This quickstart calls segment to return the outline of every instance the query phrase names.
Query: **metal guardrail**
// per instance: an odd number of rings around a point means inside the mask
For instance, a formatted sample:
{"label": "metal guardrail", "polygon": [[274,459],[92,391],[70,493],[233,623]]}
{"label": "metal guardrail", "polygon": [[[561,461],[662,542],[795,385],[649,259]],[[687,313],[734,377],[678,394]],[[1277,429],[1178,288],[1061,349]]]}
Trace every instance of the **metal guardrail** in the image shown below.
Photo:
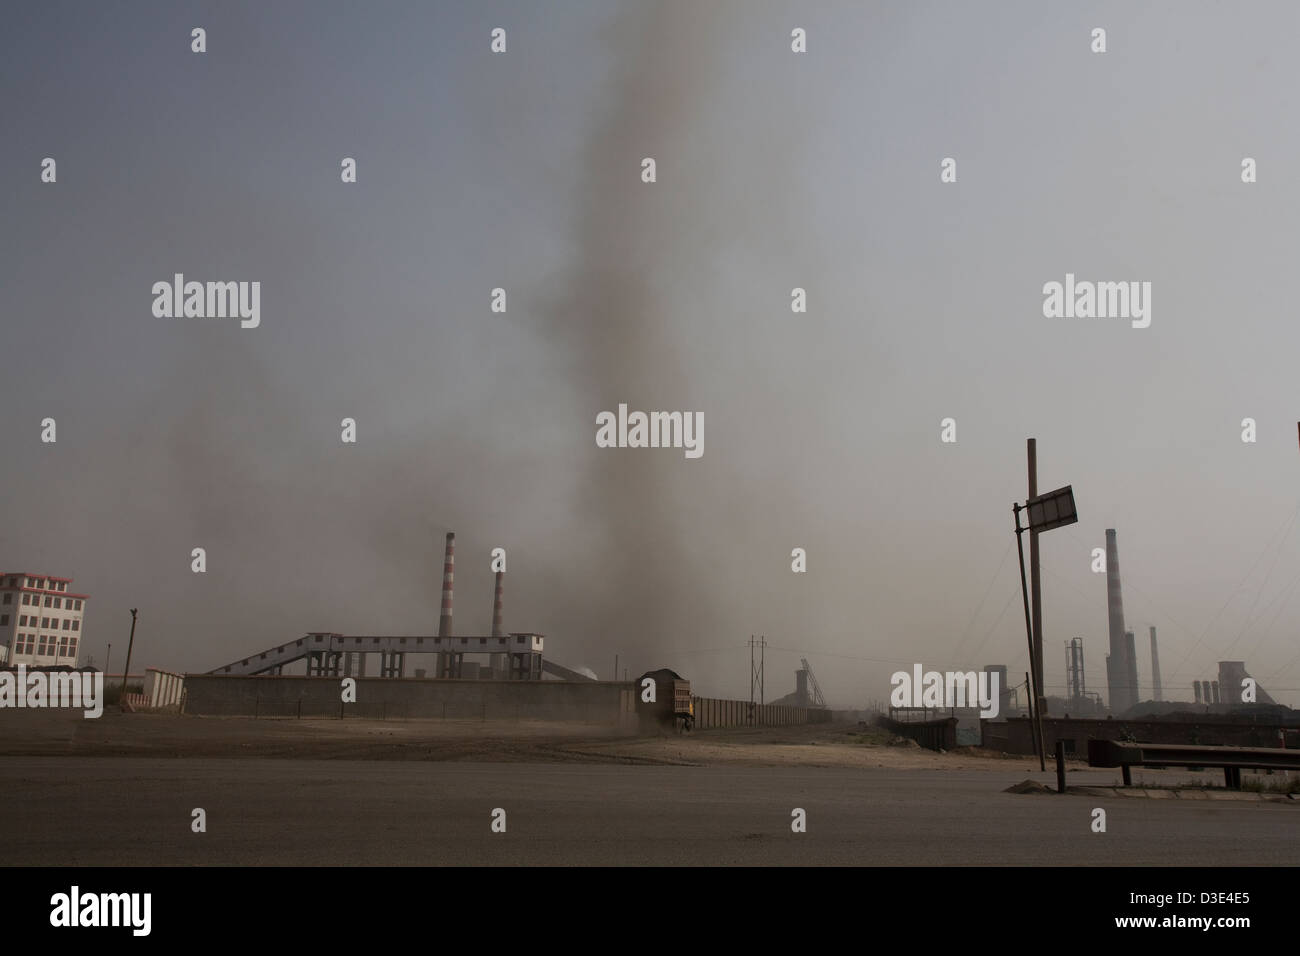
{"label": "metal guardrail", "polygon": [[1088,741],[1088,764],[1094,767],[1121,767],[1124,785],[1131,785],[1131,766],[1160,767],[1213,767],[1225,769],[1225,786],[1232,789],[1241,789],[1241,769],[1269,769],[1300,770],[1300,750],[1293,749],[1134,743],[1093,739]]}

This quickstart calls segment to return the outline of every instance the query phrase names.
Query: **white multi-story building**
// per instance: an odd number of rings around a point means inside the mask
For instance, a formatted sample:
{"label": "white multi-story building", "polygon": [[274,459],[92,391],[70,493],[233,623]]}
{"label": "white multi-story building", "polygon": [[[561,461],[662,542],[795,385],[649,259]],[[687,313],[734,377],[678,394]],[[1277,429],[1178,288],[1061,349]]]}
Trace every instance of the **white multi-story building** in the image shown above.
{"label": "white multi-story building", "polygon": [[78,666],[84,636],[83,625],[88,595],[70,592],[71,579],[25,572],[5,572],[0,575],[0,647],[5,663],[15,665],[44,666],[61,665]]}

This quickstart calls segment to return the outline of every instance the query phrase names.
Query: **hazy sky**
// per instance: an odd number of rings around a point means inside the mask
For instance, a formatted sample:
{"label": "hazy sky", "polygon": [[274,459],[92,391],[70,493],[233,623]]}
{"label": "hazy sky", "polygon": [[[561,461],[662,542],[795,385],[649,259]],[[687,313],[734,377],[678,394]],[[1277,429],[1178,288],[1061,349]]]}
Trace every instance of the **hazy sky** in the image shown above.
{"label": "hazy sky", "polygon": [[[767,697],[789,693],[803,655],[836,707],[884,698],[899,667],[1028,666],[1009,508],[1025,494],[1025,437],[1038,438],[1041,490],[1073,483],[1081,522],[1042,537],[1047,690],[1064,691],[1064,642],[1084,638],[1089,690],[1105,691],[1106,586],[1090,555],[1117,528],[1127,626],[1138,634],[1140,684],[1150,697],[1146,627],[1159,628],[1165,696],[1189,698],[1192,679],[1215,679],[1218,659],[1239,659],[1279,701],[1300,705],[1299,322],[1292,293],[1300,161],[1295,3],[696,3],[20,3],[1,10],[0,305],[4,335],[0,566],[68,576],[90,596],[85,647],[101,663],[107,641],[120,668],[133,605],[141,607],[136,663],[203,671],[308,632],[436,633],[444,533],[457,532],[457,631],[486,634],[491,613],[490,549],[507,548],[506,628],[545,633],[549,657],[610,676],[615,652],[633,672],[670,665],[708,696],[748,696],[748,636],[767,635]],[[261,327],[242,330],[237,319],[154,318],[151,287],[179,272],[194,280],[261,281]],[[1044,318],[1042,285],[1070,273],[1084,280],[1151,282],[1151,321]],[[702,412],[705,451],[596,448],[596,415],[618,407]],[[191,548],[207,548],[208,573],[190,572]],[[358,183],[339,181],[343,156],[357,159]],[[808,573],[791,573],[791,548],[807,549]],[[491,28],[507,30],[507,53],[489,52]],[[808,53],[790,52],[792,28],[807,29]],[[339,441],[344,416],[358,421],[357,444]],[[488,309],[495,286],[508,290],[507,314]],[[57,159],[57,184],[40,182],[42,158]],[[808,313],[791,313],[793,287],[807,289]],[[1258,183],[1241,182],[1242,158],[1257,159]],[[190,52],[194,26],[207,29],[207,53]],[[939,182],[944,157],[957,160],[957,183]],[[955,418],[957,443],[940,443],[942,418]],[[1107,29],[1107,53],[1090,51],[1094,26]],[[57,419],[57,443],[40,442],[44,417]],[[656,158],[658,182],[640,182],[645,156]],[[1240,440],[1246,416],[1258,421],[1258,443]]]}

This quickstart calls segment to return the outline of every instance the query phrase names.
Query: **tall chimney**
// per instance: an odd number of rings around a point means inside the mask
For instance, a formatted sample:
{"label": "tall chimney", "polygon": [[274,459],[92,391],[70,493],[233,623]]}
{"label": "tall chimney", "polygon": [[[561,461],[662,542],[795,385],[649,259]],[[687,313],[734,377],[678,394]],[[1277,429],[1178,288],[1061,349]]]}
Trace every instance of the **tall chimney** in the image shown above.
{"label": "tall chimney", "polygon": [[1219,682],[1216,680],[1210,683],[1213,701],[1214,704],[1220,704],[1220,687]]}
{"label": "tall chimney", "polygon": [[1123,713],[1137,702],[1127,687],[1129,672],[1123,615],[1122,599],[1115,529],[1106,529],[1106,565],[1108,604],[1109,638],[1108,690],[1110,708],[1113,714]]}
{"label": "tall chimney", "polygon": [[1193,682],[1193,688],[1195,696],[1195,703],[1199,705],[1202,703],[1202,697],[1201,682],[1198,680]]}
{"label": "tall chimney", "polygon": [[1150,646],[1152,665],[1152,673],[1154,688],[1154,700],[1158,701],[1162,700],[1162,686],[1158,655],[1156,628],[1152,625],[1149,629],[1150,637]]}
{"label": "tall chimney", "polygon": [[504,571],[496,571],[495,592],[491,636],[496,637],[505,636],[503,625],[503,585]]}
{"label": "tall chimney", "polygon": [[453,616],[452,602],[453,598],[454,560],[454,532],[449,532],[446,536],[446,547],[439,633],[439,638],[448,638],[452,636]]}
{"label": "tall chimney", "polygon": [[1134,706],[1138,703],[1140,699],[1135,642],[1135,634],[1131,631],[1125,631],[1125,648],[1127,671],[1125,679],[1128,691]]}

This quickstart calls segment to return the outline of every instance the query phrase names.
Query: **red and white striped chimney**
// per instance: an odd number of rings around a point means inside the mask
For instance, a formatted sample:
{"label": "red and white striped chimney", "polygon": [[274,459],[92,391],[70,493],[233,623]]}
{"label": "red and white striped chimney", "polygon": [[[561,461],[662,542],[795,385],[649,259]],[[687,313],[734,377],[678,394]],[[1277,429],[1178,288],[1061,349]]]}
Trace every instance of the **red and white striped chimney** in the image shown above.
{"label": "red and white striped chimney", "polygon": [[504,637],[503,620],[503,585],[504,571],[497,571],[496,575],[491,637]]}
{"label": "red and white striped chimney", "polygon": [[441,611],[439,629],[439,637],[447,638],[452,636],[452,612],[454,568],[454,532],[449,532],[446,536],[446,548],[443,583]]}

